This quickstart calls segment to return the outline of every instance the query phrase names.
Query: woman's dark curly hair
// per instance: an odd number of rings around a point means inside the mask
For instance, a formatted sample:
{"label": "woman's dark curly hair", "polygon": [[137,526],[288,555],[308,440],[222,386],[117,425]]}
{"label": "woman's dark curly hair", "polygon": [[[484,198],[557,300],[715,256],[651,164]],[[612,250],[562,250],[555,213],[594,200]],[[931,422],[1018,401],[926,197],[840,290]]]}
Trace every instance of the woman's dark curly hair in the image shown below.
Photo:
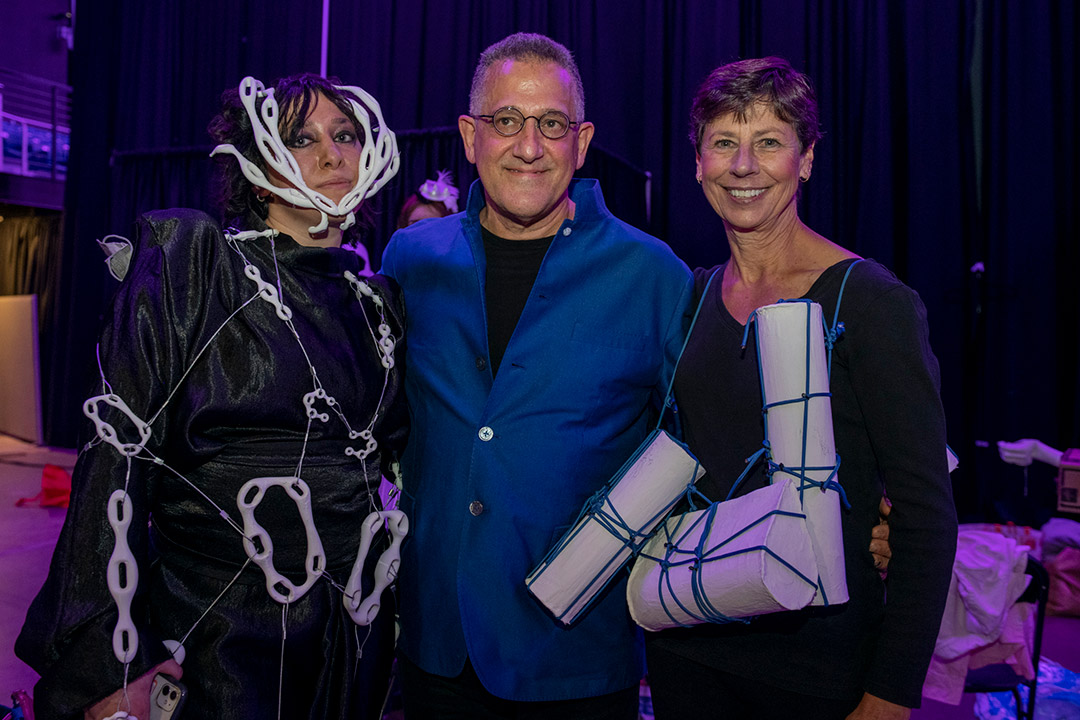
{"label": "woman's dark curly hair", "polygon": [[[364,131],[349,102],[349,97],[335,86],[342,84],[335,78],[326,79],[311,73],[303,73],[282,78],[273,83],[274,96],[279,106],[279,132],[286,148],[294,143],[301,131],[320,94],[326,97],[354,123],[358,142],[362,145],[365,141]],[[243,174],[236,158],[230,155],[218,155],[219,176],[216,203],[224,221],[228,223],[246,218],[252,212],[264,221],[268,214],[268,206],[258,198],[251,183]],[[208,131],[215,142],[232,144],[236,149],[268,175],[269,170],[257,146],[250,119],[240,100],[238,88],[231,88],[222,94],[222,110],[209,122]],[[356,224],[346,232],[346,241],[352,240],[356,231],[371,227],[370,212],[365,202],[356,208]]]}

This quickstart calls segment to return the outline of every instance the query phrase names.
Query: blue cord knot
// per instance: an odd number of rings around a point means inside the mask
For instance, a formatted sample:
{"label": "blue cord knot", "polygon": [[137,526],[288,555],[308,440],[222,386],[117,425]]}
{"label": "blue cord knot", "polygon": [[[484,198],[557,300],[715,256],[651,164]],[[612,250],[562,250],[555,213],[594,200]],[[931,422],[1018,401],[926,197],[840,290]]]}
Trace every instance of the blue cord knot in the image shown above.
{"label": "blue cord knot", "polygon": [[831,351],[835,343],[843,334],[845,330],[845,326],[843,322],[837,322],[835,326],[831,329],[827,327],[824,330],[824,342],[827,349]]}
{"label": "blue cord knot", "polygon": [[591,513],[595,513],[595,511],[601,508],[607,497],[607,489],[606,487],[590,496],[587,502],[586,506]]}

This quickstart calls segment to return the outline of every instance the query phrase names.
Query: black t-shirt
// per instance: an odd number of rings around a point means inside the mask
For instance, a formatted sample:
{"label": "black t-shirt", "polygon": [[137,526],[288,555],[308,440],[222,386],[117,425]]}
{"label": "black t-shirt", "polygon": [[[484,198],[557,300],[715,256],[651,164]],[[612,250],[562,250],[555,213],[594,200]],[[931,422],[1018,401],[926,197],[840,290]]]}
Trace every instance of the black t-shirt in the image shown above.
{"label": "black t-shirt", "polygon": [[497,236],[481,226],[481,232],[486,258],[485,298],[487,318],[489,352],[492,374],[496,374],[506,349],[533,287],[541,265],[554,236],[528,240],[508,240]]}

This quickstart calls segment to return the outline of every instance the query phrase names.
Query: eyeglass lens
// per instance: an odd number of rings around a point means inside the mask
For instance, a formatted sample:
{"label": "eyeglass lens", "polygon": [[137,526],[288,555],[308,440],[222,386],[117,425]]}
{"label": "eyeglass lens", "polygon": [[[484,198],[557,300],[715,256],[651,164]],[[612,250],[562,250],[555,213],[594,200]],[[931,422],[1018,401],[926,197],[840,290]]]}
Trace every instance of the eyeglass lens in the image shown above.
{"label": "eyeglass lens", "polygon": [[559,111],[548,111],[538,118],[534,116],[525,117],[517,108],[508,107],[497,110],[492,117],[492,125],[497,132],[504,136],[516,135],[524,126],[527,119],[536,119],[540,132],[549,139],[559,139],[567,133],[571,124],[567,115]]}

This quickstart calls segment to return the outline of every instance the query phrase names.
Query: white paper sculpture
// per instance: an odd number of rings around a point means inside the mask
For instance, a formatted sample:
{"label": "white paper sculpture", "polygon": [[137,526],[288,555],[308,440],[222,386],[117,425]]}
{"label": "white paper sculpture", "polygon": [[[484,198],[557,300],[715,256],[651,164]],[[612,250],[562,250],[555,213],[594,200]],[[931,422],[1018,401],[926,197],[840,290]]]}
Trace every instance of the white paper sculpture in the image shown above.
{"label": "white paper sculpture", "polygon": [[773,484],[732,500],[714,503],[706,509],[671,518],[638,556],[626,591],[632,616],[643,628],[654,630],[705,622],[717,622],[814,605],[840,604],[848,600],[841,525],[839,488],[821,308],[815,303],[797,301],[761,307],[755,313],[758,354],[765,408],[766,455]]}
{"label": "white paper sculpture", "polygon": [[737,618],[805,607],[815,595],[816,564],[796,488],[790,479],[782,479],[771,485],[726,502],[714,503],[705,509],[671,517],[646,545],[635,562],[626,591],[631,616],[639,626],[651,631],[727,618]]}
{"label": "white paper sculpture", "polygon": [[803,487],[801,498],[808,530],[816,557],[819,591],[812,601],[812,605],[828,605],[846,602],[848,598],[842,537],[840,496],[837,490],[805,485],[798,475],[817,483],[835,480],[836,457],[821,306],[811,302],[788,302],[761,307],[755,313],[757,345],[766,413],[766,438],[771,450],[771,461],[782,468],[773,473],[773,483],[786,476],[795,477],[797,487]]}
{"label": "white paper sculpture", "polygon": [[689,485],[696,481],[704,471],[685,447],[663,431],[656,431],[606,486],[587,503],[577,521],[526,579],[527,587],[562,624],[569,625],[586,609],[594,598],[639,547],[683,495]]}

